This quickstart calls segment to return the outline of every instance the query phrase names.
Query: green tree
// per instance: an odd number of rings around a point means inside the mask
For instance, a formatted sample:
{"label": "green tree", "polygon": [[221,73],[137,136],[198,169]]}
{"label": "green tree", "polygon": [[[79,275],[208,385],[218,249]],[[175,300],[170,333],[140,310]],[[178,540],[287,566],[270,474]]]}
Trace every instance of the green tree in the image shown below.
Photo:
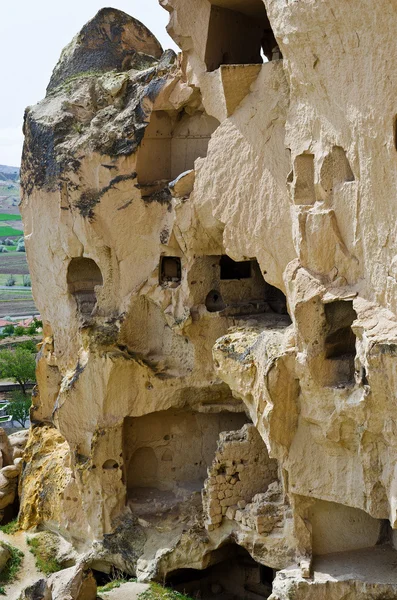
{"label": "green tree", "polygon": [[27,340],[27,341],[19,343],[18,347],[22,348],[27,350],[35,355],[37,352],[37,348],[35,342],[32,340]]}
{"label": "green tree", "polygon": [[15,329],[14,334],[18,336],[21,336],[25,334],[26,332],[24,327],[22,326],[16,326]]}
{"label": "green tree", "polygon": [[14,334],[15,328],[15,326],[13,325],[6,325],[3,330],[4,333],[8,335],[10,335]]}
{"label": "green tree", "polygon": [[36,364],[34,355],[29,349],[17,347],[16,350],[10,350],[8,349],[0,351],[0,377],[12,379],[18,383],[23,394],[26,395],[26,383],[35,381],[35,370]]}
{"label": "green tree", "polygon": [[14,276],[15,275],[10,274],[6,280],[5,285],[9,287],[15,286],[16,280]]}
{"label": "green tree", "polygon": [[13,421],[17,421],[22,427],[25,427],[25,424],[30,415],[31,399],[31,395],[26,395],[18,390],[17,392],[13,392],[8,409],[9,414],[12,416]]}

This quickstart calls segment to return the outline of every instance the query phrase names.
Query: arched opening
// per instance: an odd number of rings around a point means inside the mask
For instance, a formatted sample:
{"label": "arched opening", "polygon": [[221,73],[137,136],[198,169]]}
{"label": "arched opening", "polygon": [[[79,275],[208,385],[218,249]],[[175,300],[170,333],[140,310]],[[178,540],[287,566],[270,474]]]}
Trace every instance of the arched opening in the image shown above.
{"label": "arched opening", "polygon": [[278,45],[270,25],[263,0],[211,0],[211,9],[205,56],[205,60],[208,71],[214,71],[222,65],[237,65],[260,64],[264,62],[264,58],[269,61],[282,58]]}
{"label": "arched opening", "polygon": [[208,312],[218,312],[223,310],[226,306],[219,291],[217,290],[211,290],[208,294],[205,301],[205,305]]}
{"label": "arched opening", "polygon": [[128,463],[127,479],[129,488],[156,488],[158,481],[158,460],[152,447],[141,447],[136,450],[131,457]]}
{"label": "arched opening", "polygon": [[118,463],[113,459],[108,459],[103,463],[102,468],[105,470],[117,470],[119,467]]}
{"label": "arched opening", "polygon": [[68,290],[75,298],[80,313],[84,315],[91,315],[97,301],[96,286],[103,286],[103,278],[100,269],[93,259],[80,257],[74,258],[70,261],[67,274],[67,278]]}
{"label": "arched opening", "polygon": [[211,553],[210,566],[203,570],[191,569],[180,569],[169,574],[166,580],[166,584],[181,593],[187,594],[193,597],[198,597],[202,600],[211,600],[215,598],[223,600],[256,600],[260,598],[268,598],[272,592],[272,584],[275,574],[274,570],[255,561],[245,549],[234,544],[228,544]]}
{"label": "arched opening", "polygon": [[150,122],[146,128],[145,134],[138,152],[137,163],[137,172],[138,182],[141,188],[143,197],[149,196],[166,187],[168,183],[175,179],[184,172],[193,169],[195,160],[200,157],[205,158],[207,154],[208,143],[212,134],[220,123],[214,118],[202,113],[191,115],[183,112],[176,117],[165,111],[155,111],[151,113]]}

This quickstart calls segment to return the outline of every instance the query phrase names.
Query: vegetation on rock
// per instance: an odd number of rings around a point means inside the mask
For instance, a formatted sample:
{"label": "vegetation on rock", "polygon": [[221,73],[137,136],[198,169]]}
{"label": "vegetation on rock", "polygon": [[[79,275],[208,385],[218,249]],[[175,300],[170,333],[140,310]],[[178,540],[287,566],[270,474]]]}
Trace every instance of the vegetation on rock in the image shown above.
{"label": "vegetation on rock", "polygon": [[2,572],[0,574],[0,595],[7,595],[3,586],[12,582],[16,577],[20,568],[24,556],[23,552],[16,548],[11,545],[4,542],[0,542],[1,546],[9,551],[11,556]]}
{"label": "vegetation on rock", "polygon": [[164,587],[157,583],[151,583],[149,588],[139,595],[139,600],[192,600],[190,596],[181,593],[174,590],[170,588]]}
{"label": "vegetation on rock", "polygon": [[34,555],[37,569],[47,575],[60,571],[63,567],[59,561],[55,557],[58,547],[58,539],[56,535],[47,532],[28,539],[27,542],[29,546],[30,552]]}

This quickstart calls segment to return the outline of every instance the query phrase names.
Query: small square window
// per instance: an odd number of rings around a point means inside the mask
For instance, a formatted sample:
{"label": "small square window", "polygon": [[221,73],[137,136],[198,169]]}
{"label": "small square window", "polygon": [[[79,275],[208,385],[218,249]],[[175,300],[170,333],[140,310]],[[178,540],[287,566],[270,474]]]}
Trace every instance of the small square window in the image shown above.
{"label": "small square window", "polygon": [[179,284],[181,281],[182,268],[181,265],[181,260],[179,257],[175,257],[163,256],[160,263],[160,283],[175,283]]}

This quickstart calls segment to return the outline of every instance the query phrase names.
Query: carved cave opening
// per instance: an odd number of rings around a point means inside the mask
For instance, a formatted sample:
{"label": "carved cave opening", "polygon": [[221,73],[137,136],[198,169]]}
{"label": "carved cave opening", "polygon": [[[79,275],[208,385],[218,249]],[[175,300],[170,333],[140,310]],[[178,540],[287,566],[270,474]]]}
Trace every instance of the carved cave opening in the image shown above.
{"label": "carved cave opening", "polygon": [[235,544],[226,544],[211,554],[209,566],[203,570],[191,569],[180,569],[169,574],[166,580],[167,585],[181,593],[187,594],[193,597],[198,597],[202,600],[211,600],[215,598],[219,600],[256,600],[260,598],[268,598],[272,592],[272,583],[276,572],[271,568],[256,562],[245,549]]}
{"label": "carved cave opening", "polygon": [[280,51],[269,21],[263,0],[211,0],[211,8],[205,55],[205,61],[208,71],[214,71],[222,65],[237,65],[260,64],[264,62],[263,57],[269,61],[282,58]]}
{"label": "carved cave opening", "polygon": [[310,205],[314,204],[316,200],[315,188],[314,181],[315,177],[314,158],[314,154],[306,153],[307,154],[302,154],[296,157],[294,163],[293,195],[295,204]]}
{"label": "carved cave opening", "polygon": [[310,508],[308,517],[312,528],[312,538],[313,556],[319,556],[332,553],[340,553],[374,547],[380,543],[384,543],[382,536],[383,520],[377,519],[360,509],[338,503],[322,500],[316,500]]}
{"label": "carved cave opening", "polygon": [[220,432],[240,429],[248,420],[245,413],[233,413],[229,412],[209,413],[192,412],[170,409],[138,417],[128,417],[124,420],[123,435],[124,478],[126,485],[128,502],[139,510],[139,506],[152,499],[148,510],[154,510],[156,502],[171,506],[189,497],[192,493],[201,491],[207,476],[207,468],[212,464],[217,446]]}
{"label": "carved cave opening", "polygon": [[152,194],[160,190],[181,174],[194,168],[194,163],[197,158],[205,158],[211,136],[220,123],[216,119],[203,113],[197,113],[191,116],[183,112],[176,116],[164,111],[154,111],[151,115],[149,124],[146,128],[144,137],[138,151],[137,164],[137,172],[138,182],[142,190],[143,196]]}
{"label": "carved cave opening", "polygon": [[97,301],[97,293],[96,288],[103,285],[103,279],[101,271],[98,265],[91,258],[79,257],[71,260],[68,267],[67,278],[68,291],[73,295],[76,301],[79,312],[84,315],[91,315]]}
{"label": "carved cave opening", "polygon": [[181,283],[182,273],[181,259],[179,257],[163,256],[160,259],[160,284],[165,284],[170,286],[175,287]]}
{"label": "carved cave opening", "polygon": [[220,280],[249,279],[251,276],[251,261],[235,261],[226,255],[223,255],[220,260]]}
{"label": "carved cave opening", "polygon": [[325,354],[328,370],[329,384],[333,385],[354,383],[356,347],[356,337],[351,327],[357,315],[353,307],[353,301],[342,301],[333,302],[325,305],[326,332],[325,343]]}
{"label": "carved cave opening", "polygon": [[[202,280],[210,289],[206,294],[204,302],[208,312],[222,312],[222,316],[229,316],[250,315],[266,313],[270,313],[288,316],[286,296],[282,291],[266,282],[263,276],[257,260],[241,261],[234,261],[228,255],[219,256],[201,257],[197,266],[197,273],[195,266],[189,276],[194,282],[202,273]],[[197,297],[197,303],[202,303],[201,299]]]}

